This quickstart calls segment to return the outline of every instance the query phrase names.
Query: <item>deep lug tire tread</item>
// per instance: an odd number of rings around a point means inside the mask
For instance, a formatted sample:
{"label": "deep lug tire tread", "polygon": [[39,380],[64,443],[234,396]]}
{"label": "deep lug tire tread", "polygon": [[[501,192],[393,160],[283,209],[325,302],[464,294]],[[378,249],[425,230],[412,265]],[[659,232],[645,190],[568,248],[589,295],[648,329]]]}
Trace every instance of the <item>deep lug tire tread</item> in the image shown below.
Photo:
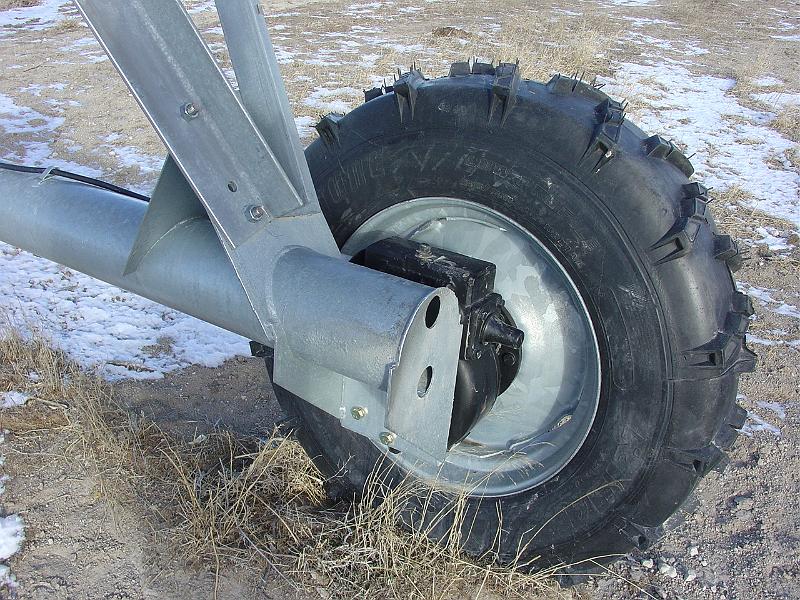
{"label": "deep lug tire tread", "polygon": [[[486,135],[503,136],[525,126],[524,118],[558,118],[563,134],[573,139],[555,161],[591,189],[608,190],[609,181],[644,182],[661,204],[655,206],[615,207],[614,215],[652,282],[663,316],[672,371],[662,381],[668,401],[662,431],[652,440],[653,451],[642,459],[647,465],[626,497],[593,528],[570,525],[573,519],[587,518],[586,513],[603,513],[591,500],[575,508],[565,505],[548,507],[551,512],[570,510],[577,516],[555,520],[558,526],[574,527],[574,537],[530,548],[543,555],[545,562],[571,561],[647,548],[662,535],[664,523],[682,506],[704,475],[727,464],[726,450],[732,446],[747,414],[735,402],[739,374],[753,370],[756,356],[746,347],[746,331],[753,308],[749,297],[735,290],[731,273],[742,260],[734,240],[717,232],[708,208],[708,191],[701,183],[687,181],[694,172],[690,162],[673,143],[658,136],[648,136],[625,119],[625,106],[607,96],[598,86],[558,74],[545,84],[522,80],[518,64],[505,63],[455,62],[446,78],[427,80],[417,68],[399,76],[394,85],[365,91],[366,104],[379,103],[389,95],[398,119],[396,126],[382,124],[384,135],[400,135],[425,111],[446,110],[446,99],[437,104],[425,101],[428,94],[440,98],[461,94],[474,100],[474,115],[443,115],[466,128],[485,127]],[[313,427],[300,425],[294,433],[326,474],[340,473],[333,456],[348,456],[354,476],[345,474],[336,488],[343,497],[357,492],[366,466],[356,458],[362,442],[328,437],[323,443],[314,427],[337,427],[336,420],[322,415]],[[312,169],[322,169],[332,158],[324,152],[338,152],[353,141],[344,142],[348,128],[358,117],[351,114],[344,117],[326,116],[318,126],[323,150],[313,146],[308,150]],[[310,417],[304,401],[278,389],[278,398],[291,419],[302,421]],[[331,198],[361,175],[354,173],[328,176],[324,183]],[[687,306],[684,288],[703,286],[710,301],[705,306]],[[477,553],[487,550],[495,533],[487,523],[485,538],[470,541],[467,546]],[[632,384],[623,367],[612,383],[621,389]],[[509,547],[520,547],[527,541],[524,534],[511,531]],[[642,225],[639,209],[657,214]],[[539,120],[530,127],[536,135],[545,127]],[[586,564],[575,569],[585,572]]]}

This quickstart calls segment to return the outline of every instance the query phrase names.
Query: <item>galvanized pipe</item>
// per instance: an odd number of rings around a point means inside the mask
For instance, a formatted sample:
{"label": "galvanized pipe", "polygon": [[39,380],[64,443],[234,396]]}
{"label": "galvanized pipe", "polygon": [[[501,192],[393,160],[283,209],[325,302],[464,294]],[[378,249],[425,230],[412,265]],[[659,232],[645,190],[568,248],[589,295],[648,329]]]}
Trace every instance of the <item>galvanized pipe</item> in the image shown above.
{"label": "galvanized pipe", "polygon": [[449,290],[440,290],[372,270],[298,246],[265,248],[260,264],[263,269],[262,292],[273,298],[282,337],[278,341],[264,332],[209,219],[196,216],[177,223],[155,243],[135,269],[125,274],[127,261],[149,204],[101,188],[54,177],[0,170],[0,240],[244,336],[275,347],[279,354],[284,348],[309,361],[385,391],[389,385],[390,368],[399,364],[407,333],[425,316],[420,314],[435,296],[457,314],[457,303]]}
{"label": "galvanized pipe", "polygon": [[123,275],[128,258],[147,208],[147,203],[96,187],[53,177],[43,180],[40,175],[3,171],[0,175],[0,240],[153,300],[254,340],[269,344],[247,298],[211,223],[206,219],[196,219],[182,223],[174,228],[157,243],[137,270],[128,275]]}

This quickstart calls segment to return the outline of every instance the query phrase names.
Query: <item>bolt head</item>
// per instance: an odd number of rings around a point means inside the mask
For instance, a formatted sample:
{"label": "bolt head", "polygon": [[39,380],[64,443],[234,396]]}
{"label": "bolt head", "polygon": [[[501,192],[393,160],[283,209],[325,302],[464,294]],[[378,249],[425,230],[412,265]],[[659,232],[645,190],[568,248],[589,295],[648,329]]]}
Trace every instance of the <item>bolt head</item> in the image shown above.
{"label": "bolt head", "polygon": [[200,111],[198,107],[193,103],[189,102],[183,106],[182,111],[185,116],[189,118],[193,118],[197,117]]}
{"label": "bolt head", "polygon": [[361,420],[366,416],[368,411],[365,407],[356,406],[351,409],[351,413],[352,417],[356,420]]}
{"label": "bolt head", "polygon": [[387,446],[392,444],[396,439],[396,435],[391,432],[385,431],[380,433],[379,438],[382,443]]}
{"label": "bolt head", "polygon": [[266,215],[266,211],[262,205],[256,205],[249,207],[248,212],[249,218],[253,221],[258,221],[262,219]]}

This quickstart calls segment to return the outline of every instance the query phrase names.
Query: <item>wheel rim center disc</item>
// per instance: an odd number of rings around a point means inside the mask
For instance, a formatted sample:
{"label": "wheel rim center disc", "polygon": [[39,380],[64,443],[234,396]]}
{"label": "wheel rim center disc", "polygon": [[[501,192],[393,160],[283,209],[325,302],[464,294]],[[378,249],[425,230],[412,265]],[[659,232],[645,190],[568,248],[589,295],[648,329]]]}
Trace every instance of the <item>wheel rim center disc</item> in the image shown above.
{"label": "wheel rim center disc", "polygon": [[497,266],[495,290],[505,298],[506,308],[525,335],[519,372],[510,387],[500,395],[491,411],[482,419],[465,440],[453,447],[443,465],[418,461],[411,463],[400,455],[392,455],[392,459],[422,478],[462,493],[498,496],[516,493],[543,483],[554,476],[574,457],[589,433],[599,404],[601,370],[598,344],[587,308],[572,280],[554,256],[529,232],[503,214],[476,203],[458,199],[437,197],[412,200],[385,209],[361,225],[343,247],[343,253],[353,254],[379,239],[395,235],[492,262]]}

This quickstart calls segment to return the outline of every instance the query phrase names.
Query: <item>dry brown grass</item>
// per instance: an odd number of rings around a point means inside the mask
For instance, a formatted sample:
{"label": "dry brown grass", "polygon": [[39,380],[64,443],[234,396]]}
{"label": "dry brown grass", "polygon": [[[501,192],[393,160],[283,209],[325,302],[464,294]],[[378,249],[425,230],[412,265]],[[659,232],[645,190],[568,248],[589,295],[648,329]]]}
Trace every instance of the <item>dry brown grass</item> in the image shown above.
{"label": "dry brown grass", "polygon": [[774,47],[761,48],[749,61],[744,61],[737,64],[735,73],[733,74],[736,80],[735,86],[733,90],[741,99],[753,102],[752,98],[749,98],[749,94],[756,92],[762,92],[766,89],[753,83],[758,79],[766,76],[775,71],[775,61],[776,51]]}
{"label": "dry brown grass", "polygon": [[40,4],[42,0],[0,0],[0,11],[5,10],[35,6]]}
{"label": "dry brown grass", "polygon": [[[499,34],[491,39],[454,27],[440,27],[408,44],[410,49],[386,54],[378,61],[378,72],[392,73],[398,68],[404,70],[413,64],[422,69],[428,77],[445,76],[451,63],[476,58],[489,61],[519,62],[524,76],[530,79],[546,81],[555,73],[580,74],[590,79],[594,76],[608,74],[610,67],[610,57],[606,55],[610,42],[620,36],[616,26],[607,20],[592,20],[563,17],[550,20],[522,19],[510,24],[505,24]],[[413,48],[425,47],[425,53]]]}
{"label": "dry brown grass", "polygon": [[[334,65],[320,64],[298,59],[280,66],[286,76],[285,83],[295,116],[317,120],[330,110],[308,106],[304,101],[319,87],[339,90],[338,94],[324,97],[325,102],[340,101],[351,110],[363,102],[362,88],[370,87],[371,76],[377,76],[390,86],[399,69],[403,73],[413,66],[420,69],[426,77],[434,78],[446,75],[452,62],[471,60],[514,62],[518,60],[524,77],[546,81],[555,73],[577,74],[590,81],[595,76],[609,74],[613,63],[607,54],[621,36],[618,23],[607,19],[595,19],[561,16],[553,19],[519,18],[512,24],[505,24],[498,34],[491,36],[480,35],[475,31],[453,26],[433,27],[423,34],[411,31],[404,36],[402,49],[370,48],[369,52],[378,55],[374,67],[366,68],[357,62],[346,62]],[[216,41],[222,40],[208,31],[219,24],[214,11],[207,11],[194,16],[199,27]],[[229,66],[224,48],[215,46],[214,55],[225,66]],[[332,27],[334,31],[343,24],[326,21],[323,26],[309,21],[304,27]]]}
{"label": "dry brown grass", "polygon": [[50,32],[58,34],[61,33],[66,33],[79,30],[83,27],[83,23],[81,19],[77,18],[67,18],[59,21],[49,29]]}
{"label": "dry brown grass", "polygon": [[[321,479],[295,442],[275,436],[257,451],[243,454],[226,453],[218,469],[201,475],[175,453],[170,458],[182,485],[178,501],[183,545],[189,555],[201,557],[213,564],[222,556],[244,560],[259,559],[292,587],[309,586],[337,598],[450,598],[465,590],[485,589],[504,597],[529,597],[533,593],[553,591],[552,570],[528,575],[516,566],[498,567],[488,557],[478,562],[465,557],[460,531],[466,528],[463,498],[454,498],[434,513],[421,517],[428,525],[420,532],[412,533],[402,525],[408,520],[408,504],[423,492],[419,486],[408,481],[389,491],[379,476],[371,477],[360,500],[352,505],[325,507]],[[442,522],[449,522],[445,545],[437,544],[426,535]],[[246,461],[244,467],[235,467],[240,460]]]}
{"label": "dry brown grass", "polygon": [[755,231],[756,227],[770,227],[784,231],[792,231],[796,228],[793,223],[759,210],[750,206],[754,196],[740,185],[733,185],[720,191],[713,190],[711,194],[714,204],[714,215],[717,223],[721,230],[738,238],[759,238]]}
{"label": "dry brown grass", "polygon": [[686,21],[708,19],[709,15],[727,11],[736,4],[734,0],[673,0],[664,7],[669,14],[678,17],[684,17]]}
{"label": "dry brown grass", "polygon": [[760,228],[766,228],[768,232],[786,238],[789,243],[796,246],[800,240],[796,232],[796,227],[794,223],[764,212],[753,207],[754,196],[740,185],[733,185],[720,191],[712,191],[711,196],[714,201],[714,216],[719,229],[724,233],[729,234],[740,241],[740,245],[745,261],[754,259],[763,260],[778,260],[779,268],[795,273],[800,260],[800,254],[796,248],[776,253],[771,250],[767,244],[758,242],[763,238],[763,233],[756,230]]}
{"label": "dry brown grass", "polygon": [[34,334],[27,338],[23,336],[18,328],[6,326],[7,332],[0,343],[0,392],[18,391],[30,396],[26,409],[13,408],[0,411],[0,430],[6,429],[16,432],[34,431],[45,427],[62,426],[66,424],[67,399],[81,393],[93,393],[91,386],[85,385],[83,376],[62,354],[51,349],[41,336]]}
{"label": "dry brown grass", "polygon": [[790,164],[793,168],[800,169],[800,145],[796,145],[787,152],[787,158]]}
{"label": "dry brown grass", "polygon": [[[5,427],[18,435],[28,435],[34,429],[57,426],[75,439],[66,446],[80,448],[98,476],[100,492],[113,500],[136,504],[155,522],[151,523],[190,562],[196,562],[216,572],[235,564],[256,574],[268,571],[278,586],[316,590],[325,597],[399,598],[408,599],[460,597],[485,593],[509,598],[556,593],[552,570],[530,574],[522,565],[498,566],[489,554],[476,562],[463,553],[464,498],[453,498],[422,518],[429,528],[413,534],[407,527],[409,501],[423,493],[420,487],[408,481],[389,491],[379,475],[370,478],[362,498],[353,504],[328,505],[321,475],[296,441],[275,434],[267,441],[239,438],[223,430],[186,439],[128,411],[116,402],[109,385],[81,371],[39,336],[25,336],[10,328],[0,340],[0,390],[25,390],[60,408],[58,420],[37,415],[37,402],[1,414]],[[444,546],[433,542],[426,533],[443,522],[451,523]],[[41,376],[34,384],[27,375],[33,371]],[[35,427],[26,424],[33,418]]]}
{"label": "dry brown grass", "polygon": [[565,17],[537,24],[535,18],[504,26],[499,39],[499,43],[505,57],[511,60],[519,60],[526,77],[538,80],[547,80],[555,73],[572,74],[576,73],[590,80],[596,76],[609,74],[611,62],[608,52],[614,40],[619,39],[621,32],[610,20],[586,19],[574,19]]}
{"label": "dry brown grass", "polygon": [[781,109],[774,120],[769,125],[790,139],[796,142],[800,142],[800,105],[790,105]]}

